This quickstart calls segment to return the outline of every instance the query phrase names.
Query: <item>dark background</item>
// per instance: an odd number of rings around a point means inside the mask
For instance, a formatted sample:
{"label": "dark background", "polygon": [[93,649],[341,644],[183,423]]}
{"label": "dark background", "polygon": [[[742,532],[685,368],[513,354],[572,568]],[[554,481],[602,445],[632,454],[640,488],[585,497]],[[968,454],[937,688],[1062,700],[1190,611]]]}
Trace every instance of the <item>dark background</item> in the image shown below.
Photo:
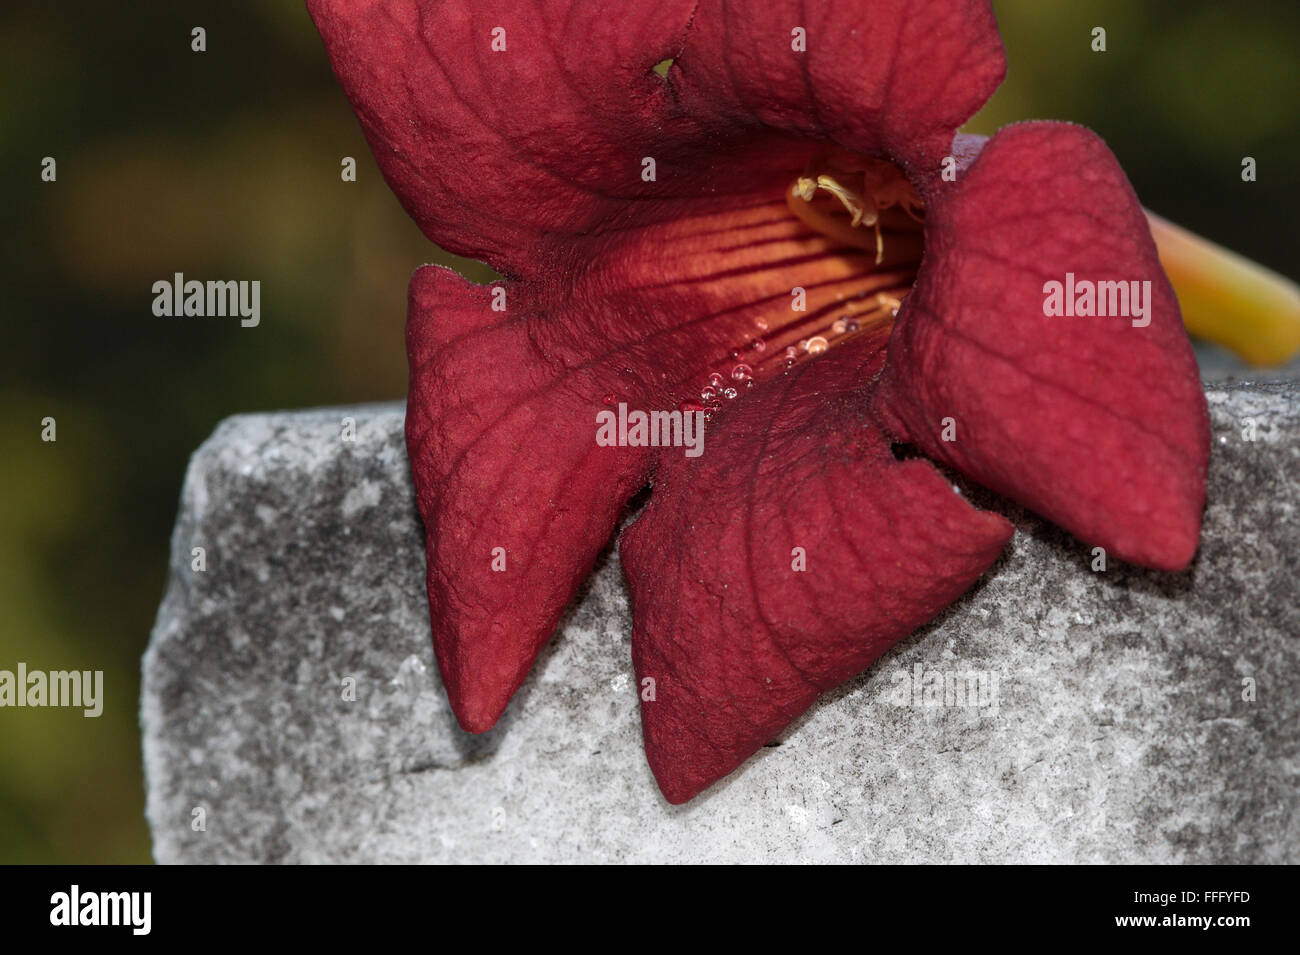
{"label": "dark background", "polygon": [[[0,19],[0,170],[5,186],[0,255],[0,461],[0,669],[103,669],[106,703],[98,721],[71,710],[0,709],[0,862],[149,861],[137,717],[139,663],[161,594],[177,498],[188,454],[231,413],[401,398],[407,385],[403,339],[405,285],[414,267],[428,260],[463,265],[476,280],[491,274],[481,266],[456,262],[424,240],[381,181],[302,4],[291,0],[229,0],[223,3],[134,0],[129,4],[6,0]],[[1109,0],[1081,3],[1005,0],[995,4],[1008,52],[1009,80],[967,129],[984,134],[1020,118],[1070,119],[1105,136],[1147,207],[1295,278],[1299,145],[1300,3]],[[175,321],[153,317],[151,284],[178,271],[197,278],[261,279],[262,325],[244,330],[235,319]],[[1258,182],[1242,183],[1239,163],[1246,154],[1258,159]],[[343,156],[357,157],[358,182],[339,180]],[[40,420],[57,418],[58,442],[40,441]],[[1091,52],[1091,28],[1107,28],[1107,53]],[[190,51],[192,27],[207,29],[207,53]],[[58,182],[40,181],[44,156],[58,160]]]}

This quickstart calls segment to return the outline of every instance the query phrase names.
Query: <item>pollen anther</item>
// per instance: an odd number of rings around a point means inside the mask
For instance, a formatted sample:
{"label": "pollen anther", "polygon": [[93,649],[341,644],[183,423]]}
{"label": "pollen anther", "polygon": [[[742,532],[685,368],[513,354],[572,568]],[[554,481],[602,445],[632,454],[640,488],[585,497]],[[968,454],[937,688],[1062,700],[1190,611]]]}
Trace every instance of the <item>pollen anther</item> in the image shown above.
{"label": "pollen anther", "polygon": [[[837,228],[833,216],[812,205],[818,189],[823,190],[835,197],[850,215],[849,229],[867,226],[874,230],[875,263],[882,264],[884,256],[884,239],[880,222],[880,210],[897,205],[913,220],[922,222],[917,210],[923,209],[923,203],[912,185],[894,165],[880,160],[860,159],[844,170],[835,169],[835,175],[825,172],[800,176],[791,188],[789,204],[794,212],[810,226],[836,238],[844,238],[842,226]],[[855,180],[861,183],[861,189],[845,184],[844,180],[856,185]],[[866,247],[863,242],[850,243]]]}

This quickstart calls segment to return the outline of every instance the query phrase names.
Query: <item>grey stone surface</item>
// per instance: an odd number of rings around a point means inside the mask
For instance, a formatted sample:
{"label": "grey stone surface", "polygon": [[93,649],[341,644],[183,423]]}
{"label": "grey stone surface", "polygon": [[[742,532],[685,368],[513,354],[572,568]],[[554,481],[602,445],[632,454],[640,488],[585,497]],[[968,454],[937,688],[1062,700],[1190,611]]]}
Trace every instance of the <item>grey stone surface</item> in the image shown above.
{"label": "grey stone surface", "polygon": [[[972,497],[1013,517],[1019,530],[1004,559],[963,599],[862,676],[831,694],[733,776],[683,808],[664,803],[644,762],[630,658],[628,600],[615,555],[606,558],[497,729],[478,738],[459,731],[443,697],[428,637],[422,544],[402,439],[402,409],[398,405],[235,417],[221,424],[190,462],[172,545],[172,573],[144,664],[143,718],[149,818],[161,862],[474,861],[1035,861],[1300,862],[1300,601],[1297,597],[1300,479],[1300,391],[1294,383],[1211,384],[1214,451],[1202,551],[1191,571],[1171,576],[1118,565],[1094,574],[1088,549],[1049,525],[975,490]],[[903,676],[985,673],[983,706],[903,703]],[[343,416],[357,419],[356,442],[339,440]],[[193,547],[205,547],[207,571],[191,570]],[[356,701],[343,699],[346,678],[356,679]],[[1244,440],[1247,417],[1255,420],[1257,441]]]}

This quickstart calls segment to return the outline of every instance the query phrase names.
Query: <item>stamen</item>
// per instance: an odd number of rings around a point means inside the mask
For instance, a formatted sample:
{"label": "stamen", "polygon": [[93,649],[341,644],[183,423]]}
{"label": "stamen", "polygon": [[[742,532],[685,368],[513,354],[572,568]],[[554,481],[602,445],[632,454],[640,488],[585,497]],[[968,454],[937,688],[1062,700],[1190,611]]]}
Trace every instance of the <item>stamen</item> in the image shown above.
{"label": "stamen", "polygon": [[924,222],[917,210],[923,210],[923,203],[912,185],[894,165],[879,160],[863,159],[855,162],[858,167],[837,173],[841,178],[860,177],[862,184],[861,190],[844,185],[837,177],[825,172],[798,177],[786,201],[796,215],[812,227],[856,247],[869,248],[866,244],[845,237],[842,228],[828,227],[837,220],[832,216],[819,210],[814,211],[812,204],[818,189],[824,190],[836,198],[850,215],[849,231],[864,225],[874,228],[875,263],[880,266],[884,259],[884,241],[880,221],[880,210],[897,205],[915,222]]}
{"label": "stamen", "polygon": [[881,232],[877,207],[870,193],[861,194],[844,186],[833,177],[827,174],[819,174],[815,180],[809,177],[800,177],[792,191],[806,204],[811,202],[817,188],[825,190],[838,199],[851,216],[850,228],[856,228],[863,224],[873,227],[875,232],[876,265],[882,264],[883,258],[883,238]]}
{"label": "stamen", "polygon": [[790,211],[810,230],[831,241],[819,245],[826,257],[856,256],[857,250],[873,255],[874,265],[863,265],[861,276],[835,279],[831,284],[845,291],[822,289],[816,302],[809,298],[807,311],[790,315],[774,309],[749,319],[749,332],[741,331],[741,345],[730,353],[731,362],[703,368],[707,376],[680,406],[712,414],[763,379],[785,373],[797,362],[814,359],[833,347],[859,336],[888,333],[912,288],[923,252],[924,203],[904,174],[893,163],[859,157],[837,157],[818,164],[793,181],[783,197]]}
{"label": "stamen", "polygon": [[[863,196],[843,186],[829,175],[823,174],[817,177],[815,181],[815,187],[823,189],[835,196],[852,216],[851,226],[857,227],[867,216],[867,224],[873,224],[876,220],[874,207],[868,216],[865,202]],[[803,198],[807,191],[806,185],[800,193]],[[801,184],[807,182],[806,177],[800,180]],[[810,201],[811,197],[807,197],[804,201]]]}
{"label": "stamen", "polygon": [[[787,199],[787,204],[797,217],[812,229],[829,237],[847,246],[876,251],[876,264],[883,262],[883,244],[879,241],[869,245],[866,237],[852,225],[820,208],[804,197],[803,184],[807,182],[812,183],[815,192],[816,181],[801,179],[791,191]],[[877,223],[877,239],[879,240],[879,227]]]}

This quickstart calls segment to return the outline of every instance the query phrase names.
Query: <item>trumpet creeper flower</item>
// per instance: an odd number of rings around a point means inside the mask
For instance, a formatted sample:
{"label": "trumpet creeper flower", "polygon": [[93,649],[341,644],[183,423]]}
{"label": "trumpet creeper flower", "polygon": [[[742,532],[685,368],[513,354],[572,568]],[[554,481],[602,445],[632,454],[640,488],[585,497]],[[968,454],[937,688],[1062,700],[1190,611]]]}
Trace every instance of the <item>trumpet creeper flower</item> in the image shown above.
{"label": "trumpet creeper flower", "polygon": [[[856,674],[966,591],[996,561],[1014,528],[956,492],[938,464],[1029,508],[1117,558],[1170,571],[1187,567],[1197,550],[1209,447],[1208,417],[1194,357],[1142,208],[1115,157],[1094,132],[1063,122],[1025,122],[984,139],[956,134],[1004,77],[1004,54],[992,14],[983,0],[670,0],[612,8],[595,0],[307,0],[333,65],[389,184],[431,241],[496,268],[503,280],[480,287],[441,267],[421,267],[409,286],[407,443],[427,542],[427,580],[435,653],[456,718],[472,733],[493,727],[618,526],[628,501],[649,485],[649,502],[618,543],[634,606],[633,653],[648,762],[666,799],[683,803],[737,767],[826,691]],[[704,419],[702,453],[651,440],[597,441],[601,414],[618,408]],[[1101,292],[1052,315],[1045,290],[1065,281]],[[1109,314],[1123,290],[1130,314]]]}

